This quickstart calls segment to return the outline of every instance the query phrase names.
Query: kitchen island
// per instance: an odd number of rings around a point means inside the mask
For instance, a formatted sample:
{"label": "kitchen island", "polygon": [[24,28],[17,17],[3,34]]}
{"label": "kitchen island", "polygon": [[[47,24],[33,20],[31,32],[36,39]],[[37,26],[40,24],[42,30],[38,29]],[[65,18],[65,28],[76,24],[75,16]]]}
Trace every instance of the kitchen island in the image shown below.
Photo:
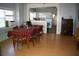
{"label": "kitchen island", "polygon": [[34,25],[42,25],[43,27],[43,33],[47,33],[47,21],[43,21],[39,20],[40,21],[32,21],[30,22]]}

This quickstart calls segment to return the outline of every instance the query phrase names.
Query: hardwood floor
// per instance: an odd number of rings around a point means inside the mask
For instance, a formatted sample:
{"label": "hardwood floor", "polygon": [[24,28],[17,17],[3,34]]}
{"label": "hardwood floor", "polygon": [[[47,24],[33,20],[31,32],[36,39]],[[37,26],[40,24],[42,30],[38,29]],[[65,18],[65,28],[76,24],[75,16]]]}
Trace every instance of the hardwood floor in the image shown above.
{"label": "hardwood floor", "polygon": [[54,33],[55,35],[56,31],[56,26],[51,27],[53,28],[47,29],[47,33]]}
{"label": "hardwood floor", "polygon": [[33,47],[31,43],[31,45],[30,48],[27,48],[27,45],[22,45],[24,46],[20,47],[22,49],[16,49],[14,50],[12,42],[13,41],[9,39],[3,42],[2,47],[2,55],[7,55],[5,56],[9,55],[8,56],[12,55],[17,56],[74,56],[78,55],[78,51],[76,49],[76,43],[73,37],[71,36],[63,36],[57,35],[50,33],[48,34],[46,34],[42,35],[42,36],[39,43],[37,44]]}

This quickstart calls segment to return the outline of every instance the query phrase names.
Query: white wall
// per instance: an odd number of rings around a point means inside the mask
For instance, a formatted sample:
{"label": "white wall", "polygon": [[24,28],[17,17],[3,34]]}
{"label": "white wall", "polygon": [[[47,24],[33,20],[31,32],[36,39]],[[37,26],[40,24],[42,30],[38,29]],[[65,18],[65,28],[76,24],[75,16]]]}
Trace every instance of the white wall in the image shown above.
{"label": "white wall", "polygon": [[20,3],[21,4],[18,3],[14,5],[16,6],[15,9],[15,25],[19,26],[23,24],[24,22],[24,4]]}
{"label": "white wall", "polygon": [[78,13],[79,9],[79,4],[76,4],[76,20],[77,18],[76,23],[76,28],[79,27],[79,22],[78,15],[79,11]]}
{"label": "white wall", "polygon": [[19,7],[19,14],[20,20],[20,24],[21,26],[24,22],[24,4],[19,4],[20,9]]}
{"label": "white wall", "polygon": [[71,18],[75,16],[75,6],[77,5],[70,3],[71,4],[65,3],[63,4],[59,4],[60,6],[60,17],[69,18]]}

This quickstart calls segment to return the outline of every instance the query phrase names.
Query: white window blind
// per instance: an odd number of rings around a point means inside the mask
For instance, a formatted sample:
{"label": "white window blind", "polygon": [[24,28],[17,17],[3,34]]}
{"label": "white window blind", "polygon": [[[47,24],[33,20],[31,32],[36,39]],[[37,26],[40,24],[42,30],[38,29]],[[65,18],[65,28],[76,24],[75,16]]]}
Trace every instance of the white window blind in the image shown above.
{"label": "white window blind", "polygon": [[13,21],[14,19],[14,15],[13,11],[5,10],[5,20],[9,21]]}
{"label": "white window blind", "polygon": [[13,15],[14,14],[13,11],[5,10],[5,15]]}
{"label": "white window blind", "polygon": [[0,9],[0,28],[7,26],[5,25],[5,21],[14,21],[14,12],[13,11]]}

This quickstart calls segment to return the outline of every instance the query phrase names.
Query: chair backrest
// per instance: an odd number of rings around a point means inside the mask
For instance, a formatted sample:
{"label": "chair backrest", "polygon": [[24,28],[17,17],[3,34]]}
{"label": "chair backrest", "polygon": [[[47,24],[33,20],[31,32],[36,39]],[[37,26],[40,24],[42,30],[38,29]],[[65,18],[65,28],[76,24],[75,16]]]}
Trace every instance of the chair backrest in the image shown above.
{"label": "chair backrest", "polygon": [[14,26],[16,27],[13,27],[13,29],[18,29],[18,26]]}
{"label": "chair backrest", "polygon": [[12,31],[8,31],[7,36],[9,37],[13,36],[13,32]]}
{"label": "chair backrest", "polygon": [[31,21],[27,21],[27,23],[28,27],[32,26]]}

